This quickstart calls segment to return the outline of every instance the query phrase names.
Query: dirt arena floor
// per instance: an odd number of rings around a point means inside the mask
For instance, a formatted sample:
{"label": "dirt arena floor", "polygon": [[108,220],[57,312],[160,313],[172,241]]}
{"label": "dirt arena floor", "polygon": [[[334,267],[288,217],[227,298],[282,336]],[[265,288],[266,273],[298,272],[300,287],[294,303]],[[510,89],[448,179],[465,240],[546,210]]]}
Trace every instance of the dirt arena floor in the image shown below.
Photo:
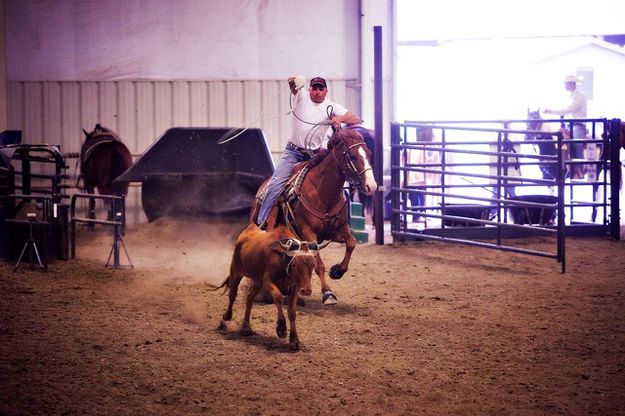
{"label": "dirt arena floor", "polygon": [[[234,318],[225,334],[216,330],[228,299],[210,290],[205,283],[220,283],[226,275],[235,236],[243,226],[237,222],[215,224],[168,219],[129,228],[124,241],[135,269],[104,269],[113,239],[108,231],[80,229],[77,260],[52,262],[46,274],[23,266],[13,273],[13,263],[0,262],[0,415],[520,415],[625,415],[625,242],[602,239],[567,239],[567,272],[562,274],[555,260],[434,242],[417,242],[394,245],[359,245],[344,279],[332,282],[340,303],[330,307],[319,304],[319,279],[313,278],[314,293],[298,311],[297,323],[303,349],[292,353],[286,341],[275,336],[275,306],[256,303],[252,312],[253,336],[243,337],[236,332],[242,316],[243,298],[238,298]],[[342,247],[334,243],[323,251],[328,266],[342,257]],[[519,245],[552,247],[548,239],[519,240]]]}

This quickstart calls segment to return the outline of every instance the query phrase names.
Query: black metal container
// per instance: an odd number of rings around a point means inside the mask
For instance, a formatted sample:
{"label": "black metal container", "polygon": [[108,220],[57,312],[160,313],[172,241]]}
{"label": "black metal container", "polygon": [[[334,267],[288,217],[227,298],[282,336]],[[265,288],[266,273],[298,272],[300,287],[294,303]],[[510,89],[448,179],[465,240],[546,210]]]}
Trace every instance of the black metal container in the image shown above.
{"label": "black metal container", "polygon": [[[510,216],[515,224],[554,225],[557,213],[557,208],[551,207],[517,206],[510,206],[509,209]],[[520,195],[509,199],[525,202],[528,202],[544,204],[557,204],[557,197],[549,195]]]}

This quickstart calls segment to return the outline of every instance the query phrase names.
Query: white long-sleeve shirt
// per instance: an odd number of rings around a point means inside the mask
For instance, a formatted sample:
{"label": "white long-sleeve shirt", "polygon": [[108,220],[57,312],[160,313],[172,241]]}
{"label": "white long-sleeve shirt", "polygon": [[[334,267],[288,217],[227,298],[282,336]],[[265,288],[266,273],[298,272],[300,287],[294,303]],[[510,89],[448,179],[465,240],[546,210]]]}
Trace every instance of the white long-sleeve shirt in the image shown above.
{"label": "white long-sleeve shirt", "polygon": [[293,113],[295,114],[292,118],[291,134],[290,141],[298,147],[307,148],[314,150],[325,145],[329,137],[329,125],[316,126],[313,124],[329,121],[334,115],[343,116],[349,111],[341,105],[326,98],[322,103],[316,103],[311,100],[309,93],[306,89],[301,88],[295,96],[295,102],[293,106]]}
{"label": "white long-sleeve shirt", "polygon": [[587,98],[582,92],[576,89],[572,91],[569,97],[570,101],[568,106],[564,108],[560,109],[551,110],[551,113],[560,115],[565,116],[570,113],[570,118],[575,119],[583,119],[587,118]]}

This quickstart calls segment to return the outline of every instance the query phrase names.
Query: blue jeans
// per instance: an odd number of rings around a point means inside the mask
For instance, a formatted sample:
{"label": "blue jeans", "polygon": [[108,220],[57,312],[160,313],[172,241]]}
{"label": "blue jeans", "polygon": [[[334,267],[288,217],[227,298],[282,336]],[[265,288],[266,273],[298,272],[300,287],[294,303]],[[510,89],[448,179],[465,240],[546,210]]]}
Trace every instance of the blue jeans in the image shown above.
{"label": "blue jeans", "polygon": [[[581,124],[574,123],[572,127],[572,136],[571,134],[572,139],[585,139],[586,135],[586,129],[585,125]],[[572,145],[571,146],[571,150],[570,155],[572,159],[584,159],[584,147],[585,147],[584,143],[577,143]]]}
{"label": "blue jeans", "polygon": [[293,166],[297,163],[308,160],[310,159],[310,155],[299,151],[288,148],[285,148],[283,155],[270,180],[267,187],[267,191],[258,214],[257,224],[261,225],[267,220],[269,213],[273,207],[278,197],[283,190],[286,183],[290,177],[292,172]]}

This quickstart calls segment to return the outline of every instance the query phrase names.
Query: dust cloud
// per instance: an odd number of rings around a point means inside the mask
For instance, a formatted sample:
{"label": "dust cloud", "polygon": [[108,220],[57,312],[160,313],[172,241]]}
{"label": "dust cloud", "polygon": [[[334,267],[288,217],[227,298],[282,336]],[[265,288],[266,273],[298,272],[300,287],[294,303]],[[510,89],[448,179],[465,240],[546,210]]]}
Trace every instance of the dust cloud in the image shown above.
{"label": "dust cloud", "polygon": [[[128,226],[123,239],[123,245],[120,249],[120,264],[125,267],[132,263],[135,269],[145,272],[156,279],[163,279],[179,283],[192,283],[204,282],[218,284],[226,277],[236,237],[247,224],[247,217],[233,217],[201,218],[162,218],[151,223]],[[84,227],[77,229],[77,258],[88,261],[105,265],[113,245],[113,229],[96,227],[94,230]],[[113,265],[112,255],[108,267]]]}

